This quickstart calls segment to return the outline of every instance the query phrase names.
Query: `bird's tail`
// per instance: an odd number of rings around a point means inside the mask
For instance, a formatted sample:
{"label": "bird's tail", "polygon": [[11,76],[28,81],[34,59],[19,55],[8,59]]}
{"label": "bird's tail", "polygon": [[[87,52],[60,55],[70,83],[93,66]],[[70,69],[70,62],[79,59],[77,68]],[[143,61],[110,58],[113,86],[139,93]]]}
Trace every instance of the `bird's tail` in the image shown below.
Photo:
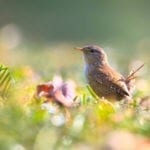
{"label": "bird's tail", "polygon": [[126,77],[125,81],[129,91],[131,91],[133,89],[134,85],[135,78],[137,78],[136,74],[142,67],[143,69],[144,64],[143,64],[135,70],[131,71],[131,73]]}

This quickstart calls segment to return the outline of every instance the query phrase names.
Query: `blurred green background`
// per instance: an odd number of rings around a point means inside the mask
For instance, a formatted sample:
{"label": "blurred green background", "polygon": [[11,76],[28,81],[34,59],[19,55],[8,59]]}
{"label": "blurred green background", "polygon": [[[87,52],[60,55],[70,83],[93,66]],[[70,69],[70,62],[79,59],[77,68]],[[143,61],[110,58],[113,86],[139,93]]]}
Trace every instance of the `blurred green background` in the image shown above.
{"label": "blurred green background", "polygon": [[[3,86],[2,82],[4,78],[0,78],[0,149],[5,150],[30,150],[68,149],[95,150],[104,149],[121,150],[125,147],[132,150],[139,148],[139,150],[144,150],[149,147],[150,128],[149,121],[149,105],[150,97],[148,97],[150,92],[150,34],[150,0],[74,0],[76,1],[66,0],[61,1],[55,0],[0,0],[0,63],[8,66],[10,73],[14,79],[12,88],[6,100],[1,95],[3,92]],[[125,110],[119,105],[112,105],[101,102],[96,103],[87,89],[85,79],[83,72],[83,62],[81,54],[73,49],[76,45],[81,47],[88,44],[96,44],[102,46],[108,54],[109,61],[113,67],[126,76],[132,70],[144,63],[145,65],[138,74],[139,77],[136,82],[136,89],[133,95],[133,105]],[[41,109],[42,101],[38,101],[34,98],[36,85],[52,79],[58,73],[64,80],[71,79],[77,85],[77,95],[82,104],[78,107],[73,109],[68,109],[71,117],[67,120],[65,108],[59,108],[58,114],[51,114],[49,108],[45,110]],[[54,104],[54,109],[58,106]],[[146,99],[146,103],[142,104]],[[57,121],[61,123],[57,125]]]}
{"label": "blurred green background", "polygon": [[74,41],[89,43],[100,43],[108,45],[113,45],[113,47],[119,47],[123,50],[129,50],[136,49],[139,42],[146,39],[149,39],[150,33],[149,29],[150,23],[149,15],[150,11],[149,7],[150,3],[149,0],[110,0],[92,0],[94,1],[86,0],[78,0],[74,1],[66,0],[62,1],[54,0],[42,0],[44,1],[36,0],[29,1],[21,0],[0,0],[0,26],[1,28],[8,24],[14,24],[20,28],[23,32],[24,36],[28,39],[36,42],[41,41],[54,42],[58,42],[62,41],[67,42],[76,42]]}
{"label": "blurred green background", "polygon": [[[73,51],[73,46],[82,46],[88,44],[97,44],[105,48],[108,53],[110,62],[116,66],[116,64],[122,64],[120,71],[124,73],[130,70],[129,64],[137,60],[147,64],[149,69],[150,40],[150,29],[149,31],[150,21],[149,17],[150,11],[150,2],[147,0],[110,0],[112,1],[104,0],[80,0],[73,1],[67,0],[63,1],[53,0],[44,0],[42,1],[38,0],[34,1],[16,0],[11,1],[9,0],[0,0],[0,27],[1,43],[5,43],[9,49],[18,49],[17,54],[25,52],[22,50],[41,51],[52,49],[61,51],[65,49],[71,51],[75,57],[69,60],[69,64],[74,60],[79,63],[81,57]],[[28,59],[27,63],[34,64],[35,68],[39,67],[36,64],[39,58],[33,54],[35,58],[33,56],[32,60]],[[44,60],[50,60],[47,53]],[[55,55],[57,60],[59,54],[59,53]],[[61,61],[66,61],[63,56]],[[139,62],[138,65],[133,66],[133,68],[139,66]],[[19,59],[22,61],[21,55]],[[40,55],[43,55],[42,51]]]}

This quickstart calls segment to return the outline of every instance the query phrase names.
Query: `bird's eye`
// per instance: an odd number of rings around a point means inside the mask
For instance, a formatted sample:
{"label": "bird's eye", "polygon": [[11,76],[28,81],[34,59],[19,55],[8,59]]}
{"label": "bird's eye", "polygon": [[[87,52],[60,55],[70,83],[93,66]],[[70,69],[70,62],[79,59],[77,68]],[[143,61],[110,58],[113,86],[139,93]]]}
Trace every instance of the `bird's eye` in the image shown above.
{"label": "bird's eye", "polygon": [[92,49],[89,51],[92,53],[96,52]]}

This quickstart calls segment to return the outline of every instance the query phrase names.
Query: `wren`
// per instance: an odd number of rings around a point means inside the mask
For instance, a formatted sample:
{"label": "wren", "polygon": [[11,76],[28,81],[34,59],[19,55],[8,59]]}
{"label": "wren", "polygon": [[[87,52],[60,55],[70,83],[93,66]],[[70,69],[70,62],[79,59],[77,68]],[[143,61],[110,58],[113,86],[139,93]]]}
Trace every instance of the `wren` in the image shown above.
{"label": "wren", "polygon": [[85,73],[87,80],[88,83],[96,94],[100,97],[102,97],[109,100],[120,100],[124,98],[132,99],[131,98],[131,92],[132,86],[131,81],[135,78],[137,78],[134,75],[139,69],[143,67],[143,65],[138,68],[137,70],[132,73],[127,77],[126,78],[110,66],[107,60],[107,56],[105,52],[101,47],[94,45],[90,45],[82,48],[74,48],[83,52],[85,63]]}

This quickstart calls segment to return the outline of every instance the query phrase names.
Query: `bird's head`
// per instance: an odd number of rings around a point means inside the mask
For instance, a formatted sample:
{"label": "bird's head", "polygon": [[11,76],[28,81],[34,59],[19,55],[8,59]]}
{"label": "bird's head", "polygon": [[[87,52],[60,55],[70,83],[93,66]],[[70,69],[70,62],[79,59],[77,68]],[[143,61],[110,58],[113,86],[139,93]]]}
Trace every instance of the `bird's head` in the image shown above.
{"label": "bird's head", "polygon": [[107,58],[106,54],[102,48],[98,46],[94,45],[88,45],[90,46],[86,46],[82,48],[76,47],[75,49],[82,51],[84,55],[85,61],[87,64],[95,64],[102,65],[106,63],[107,63]]}

